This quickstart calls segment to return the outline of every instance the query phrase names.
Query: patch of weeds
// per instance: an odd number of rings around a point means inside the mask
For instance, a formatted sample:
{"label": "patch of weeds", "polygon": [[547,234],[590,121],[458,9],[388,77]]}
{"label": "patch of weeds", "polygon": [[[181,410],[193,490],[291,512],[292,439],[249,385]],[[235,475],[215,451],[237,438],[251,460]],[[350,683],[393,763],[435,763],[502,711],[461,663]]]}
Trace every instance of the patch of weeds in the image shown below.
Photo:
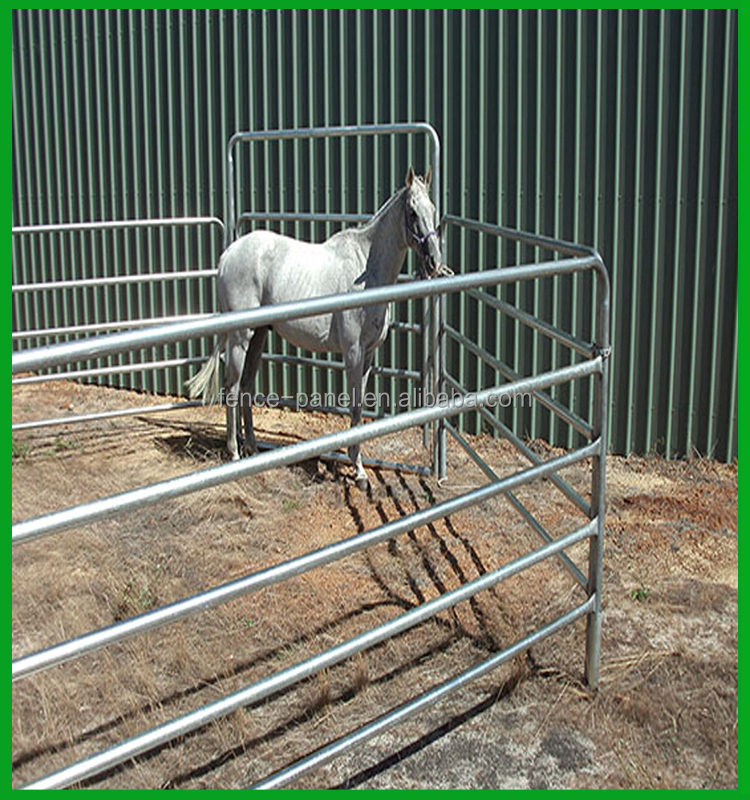
{"label": "patch of weeds", "polygon": [[641,584],[639,587],[631,591],[631,597],[638,602],[644,602],[648,600],[650,596],[650,590]]}
{"label": "patch of weeds", "polygon": [[282,501],[282,506],[283,510],[288,512],[297,509],[299,505],[295,501],[284,498]]}
{"label": "patch of weeds", "polygon": [[71,439],[66,439],[61,437],[55,440],[54,447],[55,452],[62,452],[79,449],[80,443],[78,441]]}
{"label": "patch of weeds", "polygon": [[29,445],[25,442],[16,440],[12,438],[12,460],[20,459],[24,457],[28,454],[29,450]]}
{"label": "patch of weeds", "polygon": [[157,599],[154,590],[147,581],[138,587],[132,579],[129,580],[124,589],[120,604],[120,609],[123,613],[124,617],[142,613],[156,606]]}
{"label": "patch of weeds", "polygon": [[[156,607],[158,603],[158,597],[156,589],[152,582],[147,579],[141,584],[131,577],[126,584],[117,606],[115,621],[121,620],[144,613]],[[156,578],[161,575],[161,565],[157,565]]]}

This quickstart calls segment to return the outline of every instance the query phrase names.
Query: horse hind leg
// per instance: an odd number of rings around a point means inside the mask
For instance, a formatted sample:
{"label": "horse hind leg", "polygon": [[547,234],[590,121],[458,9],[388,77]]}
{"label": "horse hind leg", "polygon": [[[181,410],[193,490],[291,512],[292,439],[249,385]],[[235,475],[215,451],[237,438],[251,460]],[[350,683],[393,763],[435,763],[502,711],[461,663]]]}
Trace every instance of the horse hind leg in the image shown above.
{"label": "horse hind leg", "polygon": [[245,358],[241,381],[240,404],[244,425],[245,438],[244,443],[244,455],[251,455],[257,451],[257,443],[254,431],[252,411],[252,404],[255,391],[255,380],[261,361],[270,327],[263,327],[255,330],[252,336]]}
{"label": "horse hind leg", "polygon": [[246,343],[236,337],[230,336],[227,344],[226,361],[226,377],[225,384],[226,394],[225,398],[227,430],[227,448],[232,461],[239,460],[240,454],[241,437],[238,402],[240,391],[240,385],[245,361]]}

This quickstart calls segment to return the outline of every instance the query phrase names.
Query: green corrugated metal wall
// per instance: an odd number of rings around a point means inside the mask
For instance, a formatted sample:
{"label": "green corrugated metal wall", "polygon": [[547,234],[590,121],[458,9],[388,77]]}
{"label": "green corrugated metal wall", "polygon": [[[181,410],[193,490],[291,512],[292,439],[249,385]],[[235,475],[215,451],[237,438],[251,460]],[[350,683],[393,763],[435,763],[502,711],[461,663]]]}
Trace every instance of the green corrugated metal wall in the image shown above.
{"label": "green corrugated metal wall", "polygon": [[[225,143],[235,130],[425,120],[436,127],[443,146],[444,210],[596,245],[614,280],[611,446],[616,453],[659,451],[675,457],[696,450],[725,460],[737,455],[737,11],[128,11],[13,11],[13,224],[213,214],[225,218]],[[426,167],[428,144],[417,136],[411,143],[379,140],[253,146],[238,153],[238,209],[373,212],[399,184],[409,163]],[[222,245],[217,231],[202,230],[13,237],[13,282],[214,266]],[[14,300],[14,329],[213,310],[213,282],[206,281],[18,296]],[[566,361],[562,349],[478,309],[472,299],[449,299],[449,321],[524,374]],[[591,283],[580,277],[503,290],[503,295],[583,336],[591,333]],[[448,261],[466,272],[544,255],[448,229]],[[572,433],[538,409],[514,412],[518,432],[572,444]],[[267,367],[266,384],[281,390],[337,388],[299,367]],[[470,389],[495,377],[450,345],[449,368]],[[420,347],[394,331],[380,362],[417,368]],[[176,370],[153,380],[149,372],[135,377],[135,386],[174,392],[188,374]],[[557,396],[584,414],[591,399],[586,384]],[[330,225],[284,225],[287,232],[319,239],[334,230]],[[148,357],[196,354],[207,349],[207,342],[149,352]],[[400,392],[404,387],[381,379],[381,386]],[[130,385],[130,377],[117,377],[115,385]]]}

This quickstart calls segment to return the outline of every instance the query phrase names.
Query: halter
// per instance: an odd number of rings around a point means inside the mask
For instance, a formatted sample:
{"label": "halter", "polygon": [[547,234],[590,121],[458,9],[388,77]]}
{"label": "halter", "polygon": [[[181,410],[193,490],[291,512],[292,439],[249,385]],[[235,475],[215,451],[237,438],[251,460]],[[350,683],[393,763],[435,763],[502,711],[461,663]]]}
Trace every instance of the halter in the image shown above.
{"label": "halter", "polygon": [[419,246],[420,251],[423,256],[427,256],[427,243],[430,237],[435,236],[439,238],[440,232],[436,229],[431,230],[422,236],[412,229],[409,223],[408,208],[408,204],[406,201],[404,204],[405,213],[405,229],[407,233]]}

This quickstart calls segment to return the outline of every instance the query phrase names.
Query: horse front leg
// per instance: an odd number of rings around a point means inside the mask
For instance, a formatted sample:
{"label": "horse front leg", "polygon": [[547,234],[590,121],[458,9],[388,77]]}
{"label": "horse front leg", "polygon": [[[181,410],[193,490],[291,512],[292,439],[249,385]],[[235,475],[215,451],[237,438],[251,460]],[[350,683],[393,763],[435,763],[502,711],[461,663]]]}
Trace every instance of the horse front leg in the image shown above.
{"label": "horse front leg", "polygon": [[[372,365],[373,354],[371,353],[353,360],[347,367],[348,381],[351,395],[350,400],[351,427],[360,425],[362,416],[362,405],[365,389]],[[369,485],[369,479],[363,465],[361,451],[361,446],[358,444],[348,447],[348,455],[355,468],[355,483],[360,490],[365,491]]]}

